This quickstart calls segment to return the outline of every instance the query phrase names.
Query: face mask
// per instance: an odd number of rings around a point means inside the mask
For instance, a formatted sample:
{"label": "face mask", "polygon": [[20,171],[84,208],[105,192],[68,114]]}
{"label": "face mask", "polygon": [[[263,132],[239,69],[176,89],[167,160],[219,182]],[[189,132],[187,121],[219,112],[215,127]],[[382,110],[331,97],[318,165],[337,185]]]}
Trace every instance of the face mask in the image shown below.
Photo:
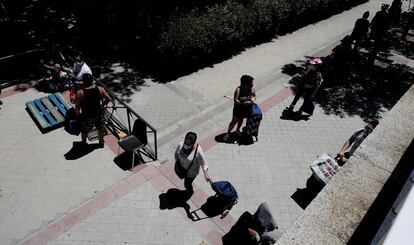
{"label": "face mask", "polygon": [[372,133],[373,129],[369,128],[371,127],[365,126],[365,130],[367,133],[368,134]]}
{"label": "face mask", "polygon": [[191,145],[183,144],[183,148],[186,150],[188,150],[192,149],[192,146]]}
{"label": "face mask", "polygon": [[82,64],[82,62],[76,61],[75,64],[77,66],[81,66]]}

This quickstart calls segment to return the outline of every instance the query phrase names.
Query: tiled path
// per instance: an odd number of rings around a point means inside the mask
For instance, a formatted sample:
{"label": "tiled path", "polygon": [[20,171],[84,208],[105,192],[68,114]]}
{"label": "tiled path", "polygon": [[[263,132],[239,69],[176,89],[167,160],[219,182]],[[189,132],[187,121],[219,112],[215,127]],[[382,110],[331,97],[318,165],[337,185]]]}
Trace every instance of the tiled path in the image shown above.
{"label": "tiled path", "polygon": [[[130,105],[147,120],[156,124],[162,139],[160,147],[160,161],[141,166],[132,173],[120,169],[113,161],[118,149],[115,141],[108,139],[106,147],[72,160],[66,159],[78,137],[70,136],[60,128],[46,134],[41,134],[24,108],[24,102],[45,95],[29,88],[23,91],[5,90],[0,96],[4,103],[0,111],[0,170],[0,244],[42,244],[49,242],[56,244],[198,244],[203,240],[211,244],[220,244],[220,237],[244,211],[254,212],[261,202],[267,200],[282,231],[286,229],[302,211],[291,197],[300,188],[305,188],[307,179],[310,175],[309,164],[322,152],[335,154],[349,135],[364,122],[358,117],[327,115],[318,106],[311,120],[295,122],[280,119],[281,112],[293,98],[284,86],[289,78],[279,74],[280,66],[304,55],[322,51],[351,29],[355,20],[367,9],[373,12],[380,7],[380,1],[372,1],[344,13],[281,38],[249,50],[230,60],[165,85],[152,83],[132,96]],[[225,219],[213,218],[194,222],[188,219],[183,208],[161,210],[159,196],[172,188],[183,189],[182,184],[173,173],[171,160],[174,148],[188,129],[197,132],[210,166],[209,173],[214,180],[229,180],[236,188],[240,197],[239,202]],[[258,101],[265,113],[260,130],[258,142],[248,146],[233,144],[216,143],[215,137],[225,131],[231,115],[231,101],[222,96],[230,96],[238,78],[243,73],[254,74],[258,90]],[[192,211],[202,205],[213,192],[201,176],[195,180],[196,192],[189,203]],[[281,51],[279,56],[264,52],[272,48],[292,50],[292,43],[298,43],[295,54]],[[324,35],[305,42],[303,37],[316,30],[324,30]]]}

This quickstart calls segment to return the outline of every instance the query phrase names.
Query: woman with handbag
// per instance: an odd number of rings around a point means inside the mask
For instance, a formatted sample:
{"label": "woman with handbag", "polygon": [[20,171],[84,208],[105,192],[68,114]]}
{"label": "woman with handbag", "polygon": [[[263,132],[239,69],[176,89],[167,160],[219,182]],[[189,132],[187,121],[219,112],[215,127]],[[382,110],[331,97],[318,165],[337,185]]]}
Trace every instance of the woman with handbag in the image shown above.
{"label": "woman with handbag", "polygon": [[184,186],[187,192],[192,195],[194,193],[192,184],[196,177],[200,173],[200,166],[204,173],[205,181],[210,182],[211,180],[208,174],[208,166],[206,162],[202,148],[196,142],[197,138],[197,134],[193,132],[188,132],[185,137],[184,141],[177,146],[175,153],[175,164],[174,169],[177,175],[180,179],[184,179]]}
{"label": "woman with handbag", "polygon": [[241,128],[244,118],[250,118],[252,114],[252,107],[256,98],[256,94],[255,89],[253,85],[254,78],[248,75],[243,75],[240,80],[240,86],[237,87],[234,93],[234,103],[232,120],[229,124],[227,132],[222,140],[229,141],[230,133],[236,124],[237,124],[236,132],[239,137],[241,134],[240,128]]}

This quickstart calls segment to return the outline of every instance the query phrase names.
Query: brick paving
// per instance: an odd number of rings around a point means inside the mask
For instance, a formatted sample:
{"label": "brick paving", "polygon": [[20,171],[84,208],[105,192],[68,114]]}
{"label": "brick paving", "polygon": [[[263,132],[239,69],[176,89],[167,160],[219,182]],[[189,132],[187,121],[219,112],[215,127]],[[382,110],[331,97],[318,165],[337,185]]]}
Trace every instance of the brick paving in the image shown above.
{"label": "brick paving", "polygon": [[[45,95],[29,87],[24,91],[5,90],[0,97],[4,102],[0,114],[0,129],[2,133],[0,157],[0,244],[199,244],[202,240],[210,244],[220,244],[220,238],[244,211],[254,212],[261,202],[267,201],[282,231],[286,230],[302,211],[298,204],[290,197],[300,188],[305,188],[307,179],[311,176],[309,166],[319,153],[326,152],[335,154],[353,131],[364,124],[359,117],[327,115],[317,106],[313,117],[308,121],[292,121],[280,119],[281,112],[293,98],[286,86],[288,77],[279,74],[280,66],[306,54],[325,51],[327,46],[338,41],[352,26],[355,20],[368,8],[373,12],[380,7],[380,1],[372,1],[337,16],[266,44],[253,48],[230,60],[166,84],[159,84],[148,81],[131,98],[129,105],[159,130],[160,135],[168,135],[160,147],[160,161],[146,164],[136,168],[134,172],[122,171],[113,161],[118,149],[115,141],[107,141],[107,146],[73,160],[66,160],[64,155],[70,150],[74,141],[79,141],[79,137],[68,136],[61,128],[42,135],[24,109],[24,102]],[[160,210],[159,195],[173,188],[183,189],[183,184],[174,174],[172,157],[175,146],[183,138],[185,130],[193,130],[199,134],[199,140],[205,151],[210,167],[209,173],[214,180],[229,180],[236,188],[240,197],[239,202],[225,219],[213,218],[194,222],[189,219],[182,208]],[[231,101],[223,96],[231,96],[238,79],[243,73],[250,73],[256,77],[258,101],[265,113],[260,129],[258,142],[248,146],[233,144],[217,143],[214,138],[225,131],[231,116]],[[189,202],[191,210],[198,209],[213,192],[201,176],[194,181],[196,192]],[[297,50],[287,42],[293,43],[313,31],[327,29],[335,31],[326,36],[299,42]],[[275,47],[279,50],[286,47],[286,52],[268,54],[264,51]]]}

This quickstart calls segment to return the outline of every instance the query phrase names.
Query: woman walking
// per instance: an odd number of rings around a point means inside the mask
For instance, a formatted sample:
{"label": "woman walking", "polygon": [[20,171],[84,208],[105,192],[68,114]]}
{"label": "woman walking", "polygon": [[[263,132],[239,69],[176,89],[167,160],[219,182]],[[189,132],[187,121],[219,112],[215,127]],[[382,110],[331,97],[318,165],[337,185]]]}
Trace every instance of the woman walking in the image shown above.
{"label": "woman walking", "polygon": [[252,107],[256,98],[256,94],[255,89],[253,85],[253,77],[247,75],[243,75],[240,80],[240,86],[237,87],[234,93],[234,101],[233,114],[231,122],[229,123],[228,130],[223,139],[224,141],[228,141],[229,137],[230,137],[230,133],[237,123],[236,131],[239,137],[241,134],[240,129],[244,120],[242,119],[251,117],[252,113]]}
{"label": "woman walking", "polygon": [[197,138],[197,134],[193,132],[188,132],[185,137],[184,141],[177,146],[175,153],[175,171],[178,176],[184,180],[184,186],[187,192],[191,195],[194,193],[192,184],[196,177],[200,173],[200,166],[204,173],[204,177],[207,182],[210,182],[211,180],[208,174],[208,165],[206,162],[202,148],[196,142]]}

